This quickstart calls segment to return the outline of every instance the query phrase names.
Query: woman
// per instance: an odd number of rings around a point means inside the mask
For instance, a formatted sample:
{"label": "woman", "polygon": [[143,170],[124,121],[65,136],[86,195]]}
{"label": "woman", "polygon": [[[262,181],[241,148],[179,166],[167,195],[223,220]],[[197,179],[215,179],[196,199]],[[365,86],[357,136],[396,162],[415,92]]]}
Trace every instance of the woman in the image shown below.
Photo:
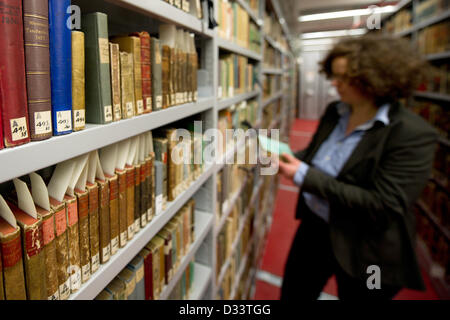
{"label": "woman", "polygon": [[322,116],[317,130],[309,146],[294,157],[284,154],[279,164],[280,173],[295,182],[301,189],[297,205],[296,217],[302,220],[293,242],[285,268],[281,299],[317,299],[329,278],[336,275],[339,299],[391,299],[403,287],[423,290],[424,286],[415,253],[415,217],[409,210],[420,194],[430,174],[437,136],[435,130],[419,117],[403,107],[398,100],[409,96],[418,85],[426,79],[427,65],[411,48],[405,40],[379,36],[365,36],[360,38],[346,39],[336,44],[321,63],[321,71],[326,74],[339,93],[341,100],[330,104]]}

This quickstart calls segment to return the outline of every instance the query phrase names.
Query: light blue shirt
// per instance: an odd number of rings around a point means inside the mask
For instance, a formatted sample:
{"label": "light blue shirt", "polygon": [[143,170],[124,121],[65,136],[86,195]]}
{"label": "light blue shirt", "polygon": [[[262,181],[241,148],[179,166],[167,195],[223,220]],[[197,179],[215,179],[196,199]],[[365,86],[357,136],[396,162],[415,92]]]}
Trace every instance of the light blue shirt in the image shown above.
{"label": "light blue shirt", "polygon": [[[337,106],[337,110],[340,117],[338,123],[328,138],[322,144],[312,160],[313,167],[333,177],[337,176],[341,170],[366,131],[373,127],[374,123],[379,121],[385,125],[389,125],[389,119],[388,115],[390,104],[384,104],[378,109],[376,114],[372,119],[357,127],[347,137],[345,134],[350,114],[350,109],[348,105],[341,102]],[[329,222],[329,204],[327,200],[305,191],[303,194],[305,202],[312,211],[327,222]],[[303,161],[294,176],[294,181],[296,185],[301,186],[310,166]]]}

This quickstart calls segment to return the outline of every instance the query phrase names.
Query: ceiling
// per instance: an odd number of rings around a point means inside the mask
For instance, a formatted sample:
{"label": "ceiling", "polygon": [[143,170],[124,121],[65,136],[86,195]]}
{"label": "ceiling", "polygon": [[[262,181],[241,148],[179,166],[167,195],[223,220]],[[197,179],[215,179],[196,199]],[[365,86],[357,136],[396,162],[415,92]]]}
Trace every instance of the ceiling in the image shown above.
{"label": "ceiling", "polygon": [[[339,30],[356,28],[358,21],[351,17],[347,18],[334,19],[305,22],[299,22],[297,18],[301,15],[305,15],[318,13],[367,8],[371,5],[383,6],[384,5],[392,5],[398,2],[398,0],[383,0],[385,1],[375,0],[278,0],[279,5],[293,39],[297,38],[302,33],[320,31]],[[364,17],[360,22],[365,23]]]}

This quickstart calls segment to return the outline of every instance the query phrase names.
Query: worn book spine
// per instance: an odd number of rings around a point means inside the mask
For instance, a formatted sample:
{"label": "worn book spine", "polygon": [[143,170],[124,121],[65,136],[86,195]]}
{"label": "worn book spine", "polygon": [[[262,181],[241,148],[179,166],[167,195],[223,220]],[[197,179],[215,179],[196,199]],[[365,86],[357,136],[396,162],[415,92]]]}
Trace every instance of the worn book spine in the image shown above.
{"label": "worn book spine", "polygon": [[111,256],[117,252],[119,248],[119,199],[118,178],[116,174],[112,177],[108,177],[109,184],[110,200],[109,206],[110,222],[111,251]]}
{"label": "worn book spine", "polygon": [[59,300],[59,293],[58,282],[56,250],[55,233],[55,223],[54,214],[53,210],[47,211],[37,207],[38,213],[42,219],[42,228],[43,250],[45,269],[45,279],[47,292],[46,293],[46,299],[51,300]]}
{"label": "worn book spine", "polygon": [[161,48],[159,39],[152,37],[151,40],[151,76],[152,92],[153,110],[157,111],[163,109],[162,82],[162,67]]}
{"label": "worn book spine", "polygon": [[154,214],[157,215],[161,214],[163,210],[163,169],[164,167],[162,162],[155,159],[154,164],[154,193],[155,197],[154,206]]}
{"label": "worn book spine", "polygon": [[134,220],[135,218],[134,232],[137,233],[141,228],[141,201],[140,197],[141,193],[141,183],[140,174],[141,164],[138,164],[134,166],[134,181],[135,185],[134,198]]}
{"label": "worn book spine", "polygon": [[152,270],[151,257],[150,250],[148,250],[145,246],[137,255],[143,259],[144,269],[144,278],[145,296],[145,300],[150,300],[153,286],[152,279]]}
{"label": "worn book spine", "polygon": [[170,92],[170,106],[173,106],[179,104],[179,101],[177,101],[178,86],[177,77],[178,67],[177,50],[174,48],[170,48],[170,52],[169,59],[170,66],[169,70],[170,78],[169,88]]}
{"label": "worn book spine", "polygon": [[135,272],[136,292],[136,299],[139,300],[145,300],[145,287],[144,272],[145,274],[144,267],[144,259],[139,255],[137,255],[127,266],[127,268]]}
{"label": "worn book spine", "polygon": [[136,290],[135,292],[136,286],[136,277],[135,272],[127,268],[125,268],[118,274],[117,278],[121,280],[124,283],[125,287],[125,294],[126,300],[136,300]]}
{"label": "worn book spine", "polygon": [[86,120],[88,123],[105,124],[113,122],[113,114],[111,96],[110,54],[109,53],[108,26],[108,20],[107,15],[103,13],[95,12],[83,16],[82,21],[82,30],[85,34],[86,78]]}
{"label": "worn book spine", "polygon": [[145,180],[147,200],[147,223],[151,222],[153,218],[153,200],[152,200],[154,192],[153,189],[152,177],[153,165],[153,159],[150,155],[150,157],[146,158],[145,164],[146,168],[145,173]]}
{"label": "worn book spine", "polygon": [[100,259],[100,263],[103,264],[110,260],[111,249],[110,224],[110,219],[109,206],[110,202],[109,187],[108,181],[101,180],[97,180],[99,188],[99,201],[98,199],[99,207],[99,241]]}
{"label": "worn book spine", "polygon": [[191,84],[192,82],[193,97],[193,101],[197,101],[198,99],[198,86],[197,88],[198,81],[197,77],[198,65],[198,56],[196,52],[192,54],[192,73],[191,73],[193,78]]}
{"label": "worn book spine", "polygon": [[64,198],[66,205],[67,237],[69,252],[69,269],[68,269],[70,280],[71,289],[71,293],[76,292],[81,286],[81,274],[80,255],[79,238],[78,217],[78,213],[77,198],[67,195]]}
{"label": "worn book spine", "polygon": [[[22,252],[21,231],[19,227],[15,229],[0,217],[0,225],[2,232],[0,235],[0,244],[3,266],[3,280],[5,299],[8,300],[27,300],[26,292],[24,270],[22,256]],[[12,229],[9,233],[3,236],[4,226],[9,229]]]}
{"label": "worn book spine", "polygon": [[140,213],[140,224],[141,228],[145,227],[147,223],[148,198],[149,194],[147,189],[146,178],[147,174],[146,173],[148,167],[146,162],[145,161],[141,164],[140,168],[140,172],[139,176],[140,180]]}
{"label": "worn book spine", "polygon": [[166,45],[165,45],[163,46],[162,47],[162,85],[163,105],[163,109],[169,108],[171,99],[170,98],[170,47]]}
{"label": "worn book spine", "polygon": [[110,51],[110,60],[111,88],[111,92],[113,112],[113,121],[118,121],[122,119],[121,94],[121,88],[120,81],[121,77],[120,72],[120,65],[119,44],[109,43]]}
{"label": "worn book spine", "polygon": [[0,83],[0,112],[2,121],[4,144],[7,148],[30,142],[27,99],[24,50],[23,27],[22,0],[6,0],[2,2],[3,10],[0,11],[0,68],[1,72]]}
{"label": "worn book spine", "polygon": [[156,235],[160,237],[164,240],[164,270],[163,268],[165,282],[164,283],[166,286],[170,282],[172,273],[172,234],[163,229]]}
{"label": "worn book spine", "polygon": [[152,95],[152,88],[151,65],[151,40],[150,36],[148,32],[142,32],[130,34],[130,36],[136,36],[140,38],[141,44],[141,64],[142,86],[142,93],[144,105],[144,113],[149,113],[153,110]]}
{"label": "worn book spine", "polygon": [[135,114],[135,100],[134,77],[133,72],[134,68],[133,59],[133,54],[125,52],[120,52],[120,59],[121,93],[122,115],[124,119],[133,117]]}
{"label": "worn book spine", "polygon": [[30,137],[34,141],[46,139],[52,136],[51,103],[50,66],[48,6],[48,0],[23,0],[23,7],[24,39],[25,48],[26,78],[27,88]]}
{"label": "worn book spine", "polygon": [[168,161],[167,163],[168,154],[167,156],[168,150],[168,142],[166,138],[155,138],[153,139],[155,154],[155,159],[161,162],[163,166],[162,169],[162,175],[163,173],[162,180],[162,210],[165,210],[165,206],[168,196],[167,191],[168,193],[167,182],[168,177],[167,172],[167,167]]}
{"label": "worn book spine", "polygon": [[66,207],[64,202],[60,202],[50,198],[51,207],[55,214],[56,247],[56,253],[58,269],[58,276],[59,294],[61,300],[67,300],[70,295],[70,278],[68,273],[69,263],[69,252],[67,240],[67,228],[66,211]]}
{"label": "worn book spine", "polygon": [[75,192],[77,198],[78,214],[79,219],[78,223],[79,231],[79,243],[80,255],[81,277],[81,282],[84,283],[88,281],[90,277],[91,273],[91,259],[90,255],[89,232],[89,194],[87,190],[82,191],[77,189]]}
{"label": "worn book spine", "polygon": [[134,229],[135,225],[134,207],[135,203],[135,172],[134,167],[128,165],[126,169],[127,189],[127,194],[126,192],[127,200],[127,222],[128,240],[131,240],[133,238],[135,231]]}
{"label": "worn book spine", "polygon": [[73,122],[73,131],[79,131],[84,129],[86,120],[85,87],[85,42],[84,33],[80,31],[72,31],[72,100]]}
{"label": "worn book spine", "polygon": [[122,248],[127,244],[127,187],[126,172],[124,171],[116,170],[117,175],[118,179],[118,186],[119,192],[118,196],[119,216],[119,247]]}
{"label": "worn book spine", "polygon": [[99,191],[97,183],[90,183],[88,182],[86,186],[89,196],[88,195],[89,201],[89,243],[91,262],[91,275],[95,273],[98,269],[100,265],[100,257],[99,230]]}
{"label": "worn book spine", "polygon": [[172,201],[176,199],[177,195],[176,175],[177,167],[172,158],[173,153],[177,150],[176,147],[177,143],[176,139],[171,139],[175,133],[175,129],[170,129],[166,131],[167,139],[167,151],[164,157],[167,157],[166,165],[167,175],[167,197],[168,201]]}
{"label": "worn book spine", "polygon": [[72,124],[72,74],[71,70],[72,64],[71,35],[71,31],[67,26],[67,21],[71,19],[67,9],[71,4],[71,0],[49,0],[49,25],[50,49],[51,94],[52,112],[53,135],[61,135],[71,133],[73,129]]}

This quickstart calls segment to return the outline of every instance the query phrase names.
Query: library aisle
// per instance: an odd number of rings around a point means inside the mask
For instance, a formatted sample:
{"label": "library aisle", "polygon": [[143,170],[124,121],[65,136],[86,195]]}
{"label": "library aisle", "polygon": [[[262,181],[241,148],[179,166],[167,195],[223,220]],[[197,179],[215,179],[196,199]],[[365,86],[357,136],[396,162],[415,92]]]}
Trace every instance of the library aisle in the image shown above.
{"label": "library aisle", "polygon": [[[280,288],[284,271],[284,267],[291,245],[292,240],[301,221],[295,219],[294,214],[299,188],[294,185],[292,181],[282,178],[278,190],[274,207],[273,220],[264,251],[261,265],[256,276],[256,287],[253,300],[278,300],[280,296]],[[312,120],[308,120],[296,119],[291,129],[290,136],[290,146],[293,151],[301,150],[309,144],[311,138],[317,127],[318,121]],[[426,286],[426,292],[405,289],[401,290],[393,300],[434,300],[439,298],[431,283],[428,275],[422,268],[422,273]],[[319,299],[320,300],[337,300],[337,287],[334,275],[328,281]]]}

